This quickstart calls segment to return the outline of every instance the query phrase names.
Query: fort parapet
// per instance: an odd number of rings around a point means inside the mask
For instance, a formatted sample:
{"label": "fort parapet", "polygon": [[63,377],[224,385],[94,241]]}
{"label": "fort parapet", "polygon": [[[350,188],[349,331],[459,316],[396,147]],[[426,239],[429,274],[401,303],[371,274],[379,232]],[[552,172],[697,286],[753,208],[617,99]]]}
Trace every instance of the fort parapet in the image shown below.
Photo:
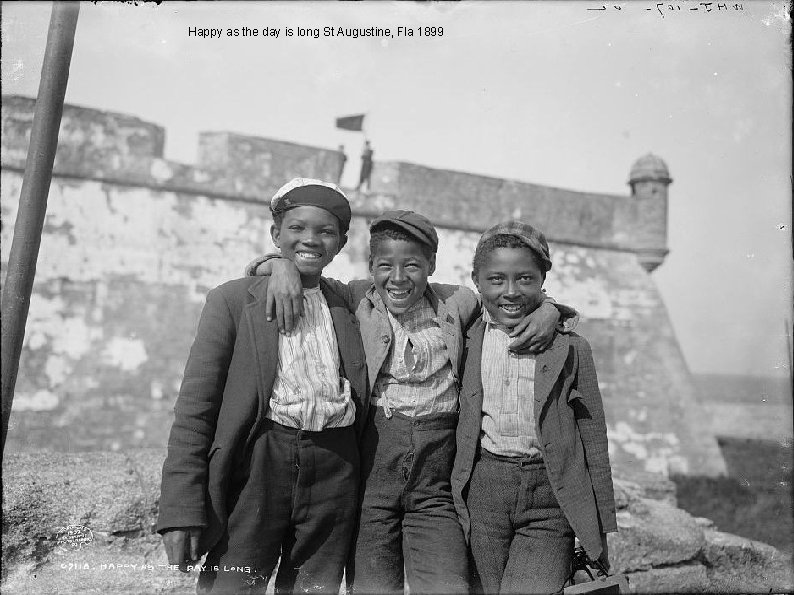
{"label": "fort parapet", "polygon": [[[337,179],[341,156],[338,151],[227,132],[200,133],[198,164],[188,165],[164,159],[165,129],[131,116],[67,105],[64,112],[8,440],[8,451],[42,450],[75,451],[164,445],[182,372],[206,291],[242,273],[243,266],[256,255],[272,249],[268,200],[281,184],[295,176]],[[386,208],[414,209],[427,215],[439,227],[440,245],[435,281],[470,284],[469,271],[479,232],[503,218],[522,218],[544,230],[549,238],[554,265],[546,283],[550,295],[579,309],[583,318],[577,330],[592,343],[607,414],[611,457],[616,464],[650,472],[724,473],[724,464],[714,437],[699,430],[703,411],[661,297],[649,272],[662,264],[667,251],[667,206],[670,175],[662,159],[652,155],[640,158],[629,171],[630,194],[622,195],[586,193],[400,162],[375,162],[368,192],[348,191],[355,211],[349,243],[326,272],[344,280],[367,276],[368,220]],[[2,107],[2,267],[5,274],[32,122],[34,99],[4,95]]]}

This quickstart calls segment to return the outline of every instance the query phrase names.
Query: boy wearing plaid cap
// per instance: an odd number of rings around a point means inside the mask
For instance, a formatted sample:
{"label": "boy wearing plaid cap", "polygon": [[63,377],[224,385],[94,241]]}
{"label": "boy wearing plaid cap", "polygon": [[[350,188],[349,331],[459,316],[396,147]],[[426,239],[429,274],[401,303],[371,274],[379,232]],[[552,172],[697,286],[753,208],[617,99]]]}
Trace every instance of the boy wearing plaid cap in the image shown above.
{"label": "boy wearing plaid cap", "polygon": [[[479,304],[473,291],[459,286],[427,283],[434,270],[438,239],[434,226],[425,217],[410,211],[389,211],[372,221],[370,228],[370,271],[373,281],[356,281],[338,286],[338,292],[349,291],[350,304],[359,321],[367,358],[373,404],[361,444],[363,484],[361,517],[350,570],[354,593],[403,593],[405,575],[411,591],[421,593],[468,593],[467,551],[452,499],[450,480],[455,451],[455,430],[458,420],[458,392],[464,329],[479,316]],[[558,316],[555,306],[546,305],[527,321],[535,323],[526,334],[536,341],[553,336]],[[292,268],[288,262],[272,261],[259,272],[267,273],[274,264],[279,268],[271,282],[271,289],[284,283],[275,279]],[[288,289],[282,309],[278,315],[291,308]]]}
{"label": "boy wearing plaid cap", "polygon": [[472,278],[480,293],[484,309],[481,319],[468,330],[452,486],[456,505],[470,548],[477,585],[484,593],[560,593],[570,572],[575,534],[591,559],[599,559],[608,566],[606,533],[617,530],[604,413],[589,342],[574,333],[556,335],[550,347],[538,355],[509,353],[507,346],[509,330],[543,302],[542,284],[552,264],[545,236],[528,224],[511,220],[487,230],[480,239],[474,257]]}
{"label": "boy wearing plaid cap", "polygon": [[291,336],[280,335],[276,323],[265,319],[265,299],[269,279],[246,277],[223,284],[209,292],[186,367],[175,412],[163,474],[158,525],[170,563],[186,571],[207,551],[198,584],[199,593],[264,593],[277,562],[276,592],[303,592],[338,593],[356,520],[360,472],[358,439],[368,412],[368,387],[363,347],[355,320],[344,301],[320,274],[345,244],[351,216],[348,200],[337,186],[316,180],[296,179],[282,187],[273,198],[271,238],[298,270],[304,315]]}

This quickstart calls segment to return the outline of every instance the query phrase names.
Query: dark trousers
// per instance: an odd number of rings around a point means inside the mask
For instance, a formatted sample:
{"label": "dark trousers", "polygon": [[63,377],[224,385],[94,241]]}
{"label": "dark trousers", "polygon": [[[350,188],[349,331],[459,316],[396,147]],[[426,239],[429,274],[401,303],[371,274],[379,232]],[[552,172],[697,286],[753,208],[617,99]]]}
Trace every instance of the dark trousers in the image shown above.
{"label": "dark trousers", "polygon": [[198,583],[198,593],[264,593],[275,567],[279,563],[275,584],[276,593],[305,592],[338,594],[355,524],[360,471],[356,435],[352,427],[325,430],[318,432],[295,430],[266,419],[264,431],[254,443],[250,457],[232,479],[229,504],[230,514],[226,533],[208,555]]}
{"label": "dark trousers", "polygon": [[450,477],[456,448],[455,435],[458,413],[435,414],[413,418],[395,412],[391,418],[386,418],[381,408],[373,408],[362,442],[363,498],[359,528],[350,576],[354,593],[403,593],[405,576],[412,594],[433,593],[468,593],[468,560],[462,529],[458,521],[451,493]]}
{"label": "dark trousers", "polygon": [[522,459],[499,457],[483,450],[473,470],[467,501],[471,522],[470,544],[476,582],[484,593],[555,593],[561,590],[570,570],[574,545],[574,534],[554,495],[542,460]]}

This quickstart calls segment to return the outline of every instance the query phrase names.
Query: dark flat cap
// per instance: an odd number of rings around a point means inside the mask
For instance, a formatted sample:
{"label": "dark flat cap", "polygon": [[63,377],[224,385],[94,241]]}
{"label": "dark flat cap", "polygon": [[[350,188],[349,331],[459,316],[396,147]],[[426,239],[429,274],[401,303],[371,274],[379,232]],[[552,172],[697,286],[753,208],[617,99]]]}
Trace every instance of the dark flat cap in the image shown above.
{"label": "dark flat cap", "polygon": [[409,234],[421,243],[430,247],[434,253],[438,250],[438,237],[435,229],[431,222],[425,217],[412,211],[400,210],[392,210],[383,213],[370,223],[370,233],[376,231],[378,227],[388,224],[393,225],[400,228]]}

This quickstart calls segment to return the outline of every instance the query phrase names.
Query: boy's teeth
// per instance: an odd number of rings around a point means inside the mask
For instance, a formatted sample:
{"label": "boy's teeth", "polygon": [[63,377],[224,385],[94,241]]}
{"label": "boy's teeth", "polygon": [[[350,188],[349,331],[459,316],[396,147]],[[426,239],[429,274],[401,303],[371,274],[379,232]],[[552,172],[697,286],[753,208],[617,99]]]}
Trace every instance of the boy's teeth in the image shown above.
{"label": "boy's teeth", "polygon": [[520,310],[520,305],[501,305],[503,306],[499,306],[504,310],[510,312],[516,312]]}
{"label": "boy's teeth", "polygon": [[320,255],[315,253],[305,252],[298,252],[297,255],[303,258],[307,258],[312,259],[320,258]]}

